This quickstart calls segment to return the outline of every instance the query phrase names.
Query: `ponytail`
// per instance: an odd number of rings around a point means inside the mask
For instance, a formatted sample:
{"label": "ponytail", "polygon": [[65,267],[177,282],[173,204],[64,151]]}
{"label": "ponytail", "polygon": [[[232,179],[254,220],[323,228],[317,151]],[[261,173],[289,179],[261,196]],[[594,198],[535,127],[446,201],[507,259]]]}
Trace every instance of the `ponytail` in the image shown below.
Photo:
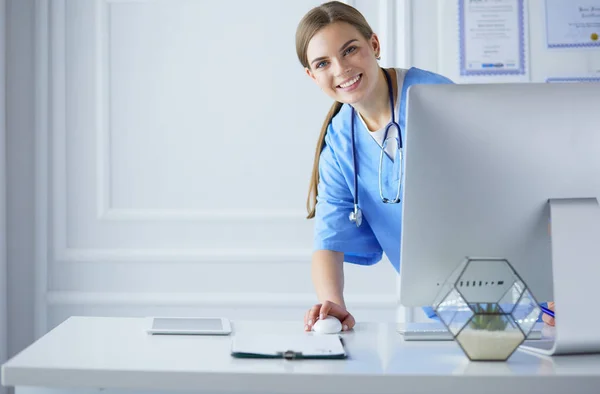
{"label": "ponytail", "polygon": [[316,148],[312,172],[309,187],[309,191],[306,204],[308,213],[307,219],[315,218],[315,213],[317,200],[319,177],[319,159],[324,146],[326,133],[330,123],[333,118],[340,110],[342,106],[342,103],[336,101],[334,103],[329,111],[323,124],[321,130]]}

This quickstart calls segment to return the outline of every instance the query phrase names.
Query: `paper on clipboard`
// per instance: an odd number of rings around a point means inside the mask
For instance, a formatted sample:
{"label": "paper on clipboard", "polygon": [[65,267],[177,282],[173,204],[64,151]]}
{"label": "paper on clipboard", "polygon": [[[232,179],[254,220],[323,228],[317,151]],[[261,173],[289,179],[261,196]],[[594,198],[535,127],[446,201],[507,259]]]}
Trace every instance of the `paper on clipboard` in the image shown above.
{"label": "paper on clipboard", "polygon": [[318,358],[333,359],[346,358],[347,355],[343,345],[342,338],[338,335],[313,335],[309,334],[287,335],[238,335],[232,338],[232,345],[231,352],[232,356],[240,358],[278,358],[295,359]]}

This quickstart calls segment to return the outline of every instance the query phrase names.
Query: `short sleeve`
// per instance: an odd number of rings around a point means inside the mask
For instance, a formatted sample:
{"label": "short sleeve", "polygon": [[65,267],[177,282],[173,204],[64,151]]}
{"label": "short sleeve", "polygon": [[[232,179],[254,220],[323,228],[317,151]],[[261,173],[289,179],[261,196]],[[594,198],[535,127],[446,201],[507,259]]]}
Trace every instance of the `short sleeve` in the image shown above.
{"label": "short sleeve", "polygon": [[368,222],[364,218],[360,227],[349,220],[349,215],[354,209],[354,201],[348,184],[345,180],[338,162],[326,136],[326,143],[320,157],[319,168],[319,180],[315,219],[314,250],[330,250],[344,253],[344,261],[362,265],[372,265],[381,260],[383,251]]}
{"label": "short sleeve", "polygon": [[453,84],[453,81],[448,78],[444,76],[430,71],[424,70],[419,70],[420,72],[415,76],[415,80],[412,84]]}

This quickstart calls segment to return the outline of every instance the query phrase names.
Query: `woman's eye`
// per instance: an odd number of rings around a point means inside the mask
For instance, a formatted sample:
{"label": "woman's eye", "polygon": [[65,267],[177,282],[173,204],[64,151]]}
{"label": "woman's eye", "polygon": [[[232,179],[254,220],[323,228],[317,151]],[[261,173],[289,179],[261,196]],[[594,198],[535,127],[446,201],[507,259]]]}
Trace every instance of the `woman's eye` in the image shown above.
{"label": "woman's eye", "polygon": [[325,61],[321,61],[323,62],[318,63],[316,67],[319,68],[323,67],[328,63]]}
{"label": "woman's eye", "polygon": [[353,52],[357,49],[356,48],[355,46],[350,46],[352,47],[347,48],[345,52],[345,54],[348,54]]}

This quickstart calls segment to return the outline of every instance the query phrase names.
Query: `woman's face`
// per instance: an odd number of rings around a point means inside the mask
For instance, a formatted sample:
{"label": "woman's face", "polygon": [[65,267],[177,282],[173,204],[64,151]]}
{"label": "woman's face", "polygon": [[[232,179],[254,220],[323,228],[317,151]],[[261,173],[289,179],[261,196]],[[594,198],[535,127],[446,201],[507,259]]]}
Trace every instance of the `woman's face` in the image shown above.
{"label": "woman's face", "polygon": [[379,67],[376,56],[379,52],[379,41],[375,34],[367,41],[356,28],[345,22],[336,22],[327,26],[314,35],[310,41],[307,50],[309,67],[305,69],[307,73],[325,93],[335,100],[344,103],[355,104],[368,97],[375,87],[377,82]]}

